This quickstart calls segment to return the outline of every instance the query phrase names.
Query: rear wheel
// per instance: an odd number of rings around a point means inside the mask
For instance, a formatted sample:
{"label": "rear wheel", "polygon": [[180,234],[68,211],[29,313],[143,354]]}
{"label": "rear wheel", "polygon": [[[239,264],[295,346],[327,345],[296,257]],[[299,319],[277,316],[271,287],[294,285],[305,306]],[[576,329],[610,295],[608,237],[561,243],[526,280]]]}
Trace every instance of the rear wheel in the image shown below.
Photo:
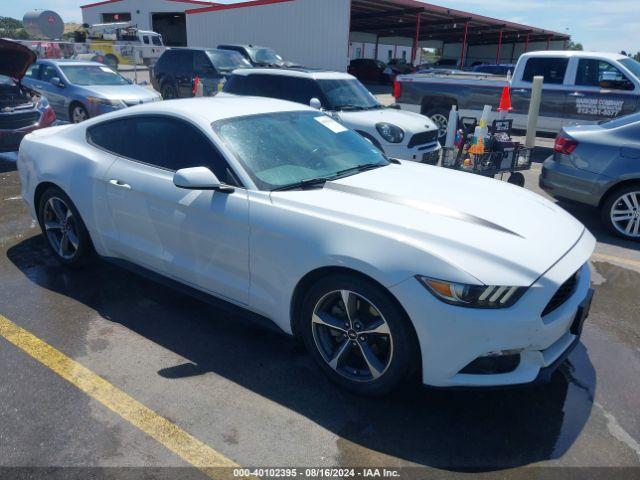
{"label": "rear wheel", "polygon": [[73,123],[79,123],[88,119],[89,117],[88,111],[86,109],[82,104],[77,103],[73,103],[70,108],[70,118]]}
{"label": "rear wheel", "polygon": [[161,90],[161,94],[164,100],[176,99],[178,96],[177,92],[175,88],[172,84],[168,83],[166,83],[162,85]]}
{"label": "rear wheel", "polygon": [[640,241],[640,184],[636,184],[617,189],[608,196],[601,208],[601,216],[603,222],[613,234],[629,240]]}
{"label": "rear wheel", "polygon": [[56,187],[51,187],[44,192],[40,198],[38,206],[38,219],[49,248],[57,259],[65,265],[80,265],[88,259],[92,250],[89,235],[77,209],[67,195],[60,189]]}
{"label": "rear wheel", "polygon": [[443,143],[447,134],[449,113],[444,109],[440,108],[436,108],[428,111],[424,114],[432,120],[438,128],[438,139]]}
{"label": "rear wheel", "polygon": [[299,320],[300,329],[306,347],[319,366],[332,381],[357,394],[373,396],[387,394],[399,385],[412,372],[418,357],[415,336],[404,314],[386,291],[374,283],[364,279],[341,274],[323,278],[313,286],[305,296]]}

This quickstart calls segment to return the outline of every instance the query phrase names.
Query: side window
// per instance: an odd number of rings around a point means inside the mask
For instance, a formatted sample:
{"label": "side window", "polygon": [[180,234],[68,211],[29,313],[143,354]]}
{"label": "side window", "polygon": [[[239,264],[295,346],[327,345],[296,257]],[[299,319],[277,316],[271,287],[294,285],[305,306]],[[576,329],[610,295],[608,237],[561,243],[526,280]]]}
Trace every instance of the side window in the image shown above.
{"label": "side window", "polygon": [[576,85],[585,86],[601,87],[606,88],[624,90],[633,90],[633,83],[617,68],[608,62],[595,59],[582,59],[579,61],[576,78]]}
{"label": "side window", "polygon": [[225,83],[223,89],[224,92],[240,95],[246,95],[245,91],[246,77],[245,75],[240,75],[236,74],[230,76]]}
{"label": "side window", "polygon": [[60,77],[55,67],[51,65],[43,65],[41,69],[41,80],[45,82],[49,82],[52,78],[56,77]]}
{"label": "side window", "polygon": [[250,75],[246,76],[244,88],[244,95],[262,96],[264,97],[277,98],[278,91],[277,84],[277,79],[275,75],[265,75],[257,74],[255,75]]}
{"label": "side window", "polygon": [[149,37],[147,36],[143,36],[143,43],[147,45],[149,45],[150,44]]}
{"label": "side window", "polygon": [[316,83],[310,79],[290,77],[281,76],[283,77],[277,77],[279,81],[278,89],[281,94],[277,98],[291,101],[302,104],[309,105],[311,98],[317,98],[322,100],[322,93]]}
{"label": "side window", "polygon": [[187,72],[191,72],[193,69],[193,51],[189,50],[176,50],[177,54],[174,64],[176,69],[180,71]]}
{"label": "side window", "polygon": [[37,80],[40,78],[40,65],[38,64],[34,64],[30,66],[25,75],[25,77]]}
{"label": "side window", "polygon": [[127,135],[128,119],[121,119],[98,124],[92,127],[87,130],[87,141],[92,144],[103,149],[118,155],[123,156],[127,156],[126,141]]}
{"label": "side window", "polygon": [[125,157],[151,165],[173,171],[184,168],[203,166],[210,168],[221,181],[232,184],[236,184],[225,160],[205,135],[196,128],[183,120],[160,116],[141,116],[128,118],[128,138],[135,138],[136,142],[127,142]]}
{"label": "side window", "polygon": [[568,58],[531,58],[527,60],[522,80],[528,82],[532,82],[535,76],[544,76],[544,84],[563,84],[569,60]]}
{"label": "side window", "polygon": [[210,59],[205,52],[201,51],[194,51],[193,54],[193,65],[194,73],[201,76],[206,75],[211,75],[215,73],[215,70],[212,64]]}

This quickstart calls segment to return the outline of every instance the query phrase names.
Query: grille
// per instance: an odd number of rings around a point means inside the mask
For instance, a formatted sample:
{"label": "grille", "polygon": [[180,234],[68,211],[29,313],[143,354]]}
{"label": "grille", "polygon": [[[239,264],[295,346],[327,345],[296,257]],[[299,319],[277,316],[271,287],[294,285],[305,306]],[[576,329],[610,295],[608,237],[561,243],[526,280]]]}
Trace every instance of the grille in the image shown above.
{"label": "grille", "polygon": [[0,129],[18,129],[35,125],[39,120],[41,114],[37,111],[27,111],[29,112],[11,113],[0,114]]}
{"label": "grille", "polygon": [[543,311],[542,316],[544,317],[558,308],[571,296],[574,291],[577,284],[579,271],[574,274],[566,281],[561,285],[549,302]]}
{"label": "grille", "polygon": [[436,142],[438,135],[438,129],[433,131],[427,131],[419,133],[413,136],[408,144],[408,148],[412,148],[418,145],[426,144]]}

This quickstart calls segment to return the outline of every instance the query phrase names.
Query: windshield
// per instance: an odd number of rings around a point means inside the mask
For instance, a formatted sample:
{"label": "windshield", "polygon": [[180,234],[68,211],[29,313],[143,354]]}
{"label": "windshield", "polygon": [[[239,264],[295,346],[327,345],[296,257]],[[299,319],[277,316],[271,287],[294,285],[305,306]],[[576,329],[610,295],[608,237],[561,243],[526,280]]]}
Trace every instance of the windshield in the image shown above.
{"label": "windshield", "polygon": [[251,67],[251,64],[243,57],[239,53],[232,51],[224,51],[221,50],[217,51],[207,51],[208,54],[214,66],[221,71],[231,71],[237,68],[244,68]]}
{"label": "windshield", "polygon": [[328,110],[346,110],[350,109],[357,110],[364,110],[382,108],[374,96],[357,79],[351,80],[318,80],[317,82],[326,98]]}
{"label": "windshield", "polygon": [[631,58],[626,58],[621,60],[620,59],[620,63],[625,66],[628,70],[630,70],[637,79],[640,79],[640,62],[637,61]]}
{"label": "windshield", "polygon": [[128,85],[129,83],[126,79],[110,68],[106,66],[90,65],[65,65],[60,68],[71,84],[87,86],[90,85]]}
{"label": "windshield", "polygon": [[153,45],[158,46],[162,46],[162,41],[160,36],[151,36],[151,38]]}
{"label": "windshield", "polygon": [[367,165],[385,166],[389,163],[380,151],[355,132],[344,127],[326,115],[317,112],[283,112],[234,118],[213,123],[213,129],[232,153],[243,165],[258,187],[263,190],[273,190],[308,180],[333,177],[344,170]]}
{"label": "windshield", "polygon": [[249,48],[248,51],[251,58],[255,63],[264,64],[275,64],[275,65],[284,63],[284,59],[273,50],[268,48]]}

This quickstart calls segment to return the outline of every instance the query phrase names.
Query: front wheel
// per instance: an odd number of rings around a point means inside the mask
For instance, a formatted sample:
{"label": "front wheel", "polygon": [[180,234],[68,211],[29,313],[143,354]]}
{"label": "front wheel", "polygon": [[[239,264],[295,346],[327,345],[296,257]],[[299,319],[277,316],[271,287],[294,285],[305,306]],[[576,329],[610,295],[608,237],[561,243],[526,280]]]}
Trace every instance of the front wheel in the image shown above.
{"label": "front wheel", "polygon": [[86,109],[83,105],[76,103],[72,105],[70,113],[70,117],[73,123],[80,123],[88,119],[89,117],[88,111]]}
{"label": "front wheel", "polygon": [[601,216],[603,222],[613,234],[628,240],[640,241],[640,184],[636,184],[617,189],[607,197],[601,208]]}
{"label": "front wheel", "polygon": [[88,259],[92,251],[90,237],[78,211],[68,196],[60,189],[56,187],[51,187],[44,192],[40,198],[38,206],[38,219],[49,248],[56,258],[62,263],[68,265],[80,265]]}
{"label": "front wheel", "polygon": [[368,280],[340,274],[323,278],[308,291],[304,299],[299,320],[300,330],[306,347],[320,367],[331,380],[344,388],[361,395],[377,396],[391,392],[413,372],[418,358],[415,335],[405,314],[384,289]]}

